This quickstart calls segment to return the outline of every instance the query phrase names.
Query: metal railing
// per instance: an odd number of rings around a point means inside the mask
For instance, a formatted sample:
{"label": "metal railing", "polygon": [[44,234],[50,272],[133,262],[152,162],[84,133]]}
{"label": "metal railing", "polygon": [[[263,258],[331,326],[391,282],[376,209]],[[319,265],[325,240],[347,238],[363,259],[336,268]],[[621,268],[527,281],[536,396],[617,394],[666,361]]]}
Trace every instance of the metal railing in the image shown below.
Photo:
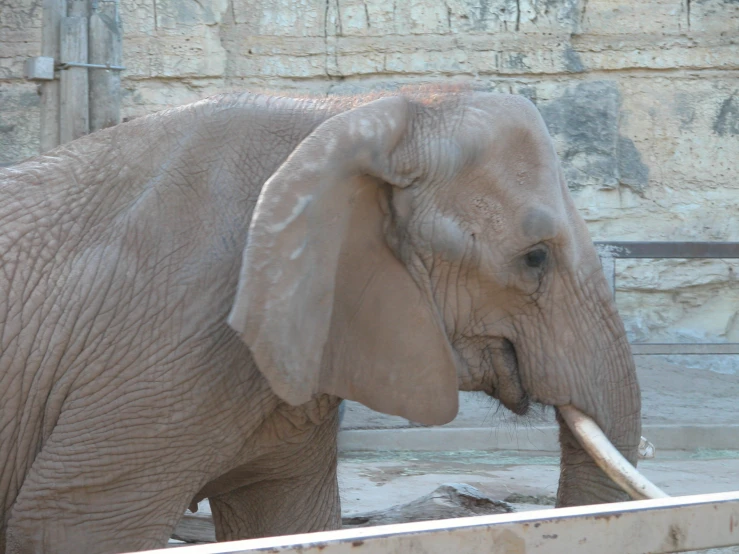
{"label": "metal railing", "polygon": [[[616,259],[634,259],[638,258],[667,259],[739,259],[739,242],[684,242],[596,241],[595,246],[600,256],[605,274],[615,297],[616,293]],[[727,355],[739,353],[739,343],[631,343],[632,351],[634,355],[689,354]]]}
{"label": "metal railing", "polygon": [[[722,493],[519,513],[392,525],[184,547],[177,550],[178,554],[251,554],[255,553],[286,554],[405,554],[409,553],[438,554],[522,553],[571,554],[656,554],[724,547],[739,544],[739,491]],[[171,550],[158,550],[162,554]]]}

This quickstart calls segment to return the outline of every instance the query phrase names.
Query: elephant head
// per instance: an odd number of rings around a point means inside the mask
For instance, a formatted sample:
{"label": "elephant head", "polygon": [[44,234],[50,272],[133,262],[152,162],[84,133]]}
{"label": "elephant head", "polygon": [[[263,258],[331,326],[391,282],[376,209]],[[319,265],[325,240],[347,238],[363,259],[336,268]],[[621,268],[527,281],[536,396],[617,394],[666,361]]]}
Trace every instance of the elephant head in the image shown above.
{"label": "elephant head", "polygon": [[[296,406],[323,392],[361,402],[376,410],[428,424],[443,424],[456,417],[459,390],[483,390],[517,413],[524,413],[531,402],[578,409],[591,417],[628,461],[635,464],[640,434],[640,394],[631,352],[589,234],[571,199],[551,140],[536,108],[522,97],[473,93],[385,97],[339,113],[322,123],[298,146],[262,188],[251,223],[235,302],[229,322],[251,349],[258,366],[278,396]],[[562,455],[559,506],[620,500],[623,494],[592,460],[559,414]]]}

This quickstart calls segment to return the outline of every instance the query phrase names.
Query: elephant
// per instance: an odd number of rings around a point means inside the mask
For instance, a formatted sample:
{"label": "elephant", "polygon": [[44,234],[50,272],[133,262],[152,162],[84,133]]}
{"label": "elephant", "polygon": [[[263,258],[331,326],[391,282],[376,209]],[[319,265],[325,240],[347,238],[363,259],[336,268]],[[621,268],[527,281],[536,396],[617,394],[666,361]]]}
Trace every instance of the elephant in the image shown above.
{"label": "elephant", "polygon": [[[155,113],[97,132],[0,171],[1,336],[0,367],[0,542],[7,554],[68,552],[111,553],[163,547],[186,507],[209,497],[219,541],[340,528],[337,464],[338,411],[342,399],[356,400],[375,410],[428,425],[448,423],[458,412],[458,391],[483,391],[517,414],[524,414],[532,403],[576,409],[593,419],[623,457],[635,465],[640,434],[640,392],[629,345],[586,226],[568,191],[553,143],[535,105],[519,96],[440,87],[321,99],[233,92]],[[596,464],[559,413],[562,456],[558,506],[621,501],[626,495]]]}

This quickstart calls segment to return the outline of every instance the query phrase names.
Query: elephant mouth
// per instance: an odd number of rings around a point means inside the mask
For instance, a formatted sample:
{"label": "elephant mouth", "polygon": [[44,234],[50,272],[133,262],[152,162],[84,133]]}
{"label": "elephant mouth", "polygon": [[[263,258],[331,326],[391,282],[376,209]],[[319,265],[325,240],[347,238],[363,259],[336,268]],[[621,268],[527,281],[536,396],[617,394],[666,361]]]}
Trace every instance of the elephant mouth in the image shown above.
{"label": "elephant mouth", "polygon": [[485,347],[483,354],[485,360],[492,370],[490,373],[492,386],[489,394],[500,401],[506,408],[518,415],[524,415],[528,412],[530,405],[530,399],[521,382],[518,361],[515,348],[512,342],[504,338],[497,338]]}

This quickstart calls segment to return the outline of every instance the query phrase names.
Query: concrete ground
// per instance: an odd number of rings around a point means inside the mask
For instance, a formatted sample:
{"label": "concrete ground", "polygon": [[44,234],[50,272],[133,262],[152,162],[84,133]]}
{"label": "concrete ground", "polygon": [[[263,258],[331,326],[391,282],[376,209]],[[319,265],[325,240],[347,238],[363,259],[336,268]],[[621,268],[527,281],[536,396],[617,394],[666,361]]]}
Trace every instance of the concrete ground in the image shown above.
{"label": "concrete ground", "polygon": [[[502,500],[519,497],[512,501],[518,510],[542,509],[552,507],[559,477],[559,457],[552,455],[520,455],[515,452],[407,452],[347,453],[343,454],[339,470],[339,478],[344,512],[348,514],[385,508],[410,501],[429,493],[443,483],[460,482],[474,486],[493,498]],[[671,496],[715,493],[739,489],[739,451],[704,451],[697,452],[661,452],[657,458],[640,462],[639,467],[642,473]]]}

